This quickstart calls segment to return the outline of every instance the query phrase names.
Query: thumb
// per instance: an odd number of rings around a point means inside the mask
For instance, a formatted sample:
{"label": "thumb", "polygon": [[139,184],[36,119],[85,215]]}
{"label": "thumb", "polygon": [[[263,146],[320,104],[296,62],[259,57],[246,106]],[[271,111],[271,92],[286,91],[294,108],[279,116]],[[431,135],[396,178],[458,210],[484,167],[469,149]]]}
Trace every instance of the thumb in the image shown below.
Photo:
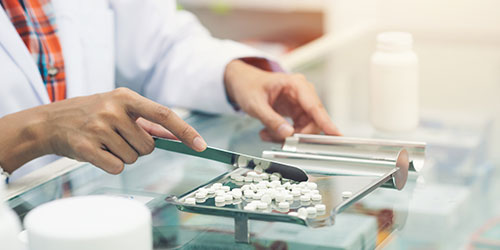
{"label": "thumb", "polygon": [[278,138],[283,139],[294,134],[294,128],[279,114],[270,106],[266,103],[265,105],[260,105],[255,113],[256,117],[266,126],[268,132],[269,132]]}

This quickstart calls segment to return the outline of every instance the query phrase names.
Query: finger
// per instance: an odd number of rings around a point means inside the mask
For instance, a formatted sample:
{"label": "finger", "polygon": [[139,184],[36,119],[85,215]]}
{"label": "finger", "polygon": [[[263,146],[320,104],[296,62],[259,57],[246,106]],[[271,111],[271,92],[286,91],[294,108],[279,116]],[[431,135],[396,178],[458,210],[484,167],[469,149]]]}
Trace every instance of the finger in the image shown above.
{"label": "finger", "polygon": [[138,156],[138,152],[136,152],[128,142],[120,135],[114,131],[110,131],[105,138],[102,143],[105,147],[107,149],[114,155],[119,158],[123,162],[129,164],[133,163],[137,160]]}
{"label": "finger", "polygon": [[300,83],[296,85],[299,86],[298,95],[299,102],[302,107],[307,114],[311,116],[321,129],[328,135],[342,135],[338,129],[331,120],[329,116],[316,93],[315,94],[314,90],[308,87],[307,84]]}
{"label": "finger", "polygon": [[151,153],[154,149],[154,141],[151,135],[135,122],[131,120],[127,117],[127,118],[122,120],[124,121],[113,125],[118,134],[136,151],[139,156],[144,155]]}
{"label": "finger", "polygon": [[124,168],[124,164],[121,160],[111,153],[110,152],[96,146],[96,150],[91,154],[86,156],[88,158],[85,160],[111,174],[118,174],[122,172]]}
{"label": "finger", "polygon": [[146,119],[162,126],[170,131],[189,147],[197,151],[204,151],[207,145],[206,143],[196,130],[189,125],[173,112],[170,109],[141,96],[139,96],[131,106],[130,103],[127,109],[138,117],[142,117]]}
{"label": "finger", "polygon": [[308,134],[318,134],[322,131],[321,130],[315,122],[311,122],[301,128],[297,130],[297,133]]}
{"label": "finger", "polygon": [[267,129],[262,129],[259,133],[260,136],[263,141],[274,142],[283,142],[283,139],[275,133],[271,132]]}
{"label": "finger", "polygon": [[152,136],[162,137],[163,138],[179,140],[176,136],[166,129],[158,124],[149,121],[141,117],[136,120],[137,124],[148,133]]}
{"label": "finger", "polygon": [[257,118],[266,126],[267,130],[273,134],[277,138],[282,141],[287,137],[293,135],[294,131],[293,127],[279,114],[266,102],[258,103],[259,106],[255,108],[254,113]]}

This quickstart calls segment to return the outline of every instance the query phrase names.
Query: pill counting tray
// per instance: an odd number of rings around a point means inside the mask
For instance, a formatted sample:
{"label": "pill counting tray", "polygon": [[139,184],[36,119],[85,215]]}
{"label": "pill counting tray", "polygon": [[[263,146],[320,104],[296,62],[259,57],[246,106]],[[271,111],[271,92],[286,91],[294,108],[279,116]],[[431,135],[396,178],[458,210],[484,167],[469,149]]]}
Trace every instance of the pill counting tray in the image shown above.
{"label": "pill counting tray", "polygon": [[[335,215],[341,212],[355,202],[368,194],[378,187],[383,186],[399,189],[403,187],[407,176],[409,163],[407,151],[403,150],[398,155],[397,166],[389,170],[385,174],[374,176],[343,176],[323,174],[309,174],[309,182],[317,183],[317,189],[322,197],[321,201],[317,202],[302,202],[296,198],[290,204],[290,209],[287,211],[280,210],[274,201],[264,210],[259,210],[254,211],[244,210],[244,207],[252,201],[252,199],[243,197],[223,204],[216,204],[215,199],[215,195],[209,195],[205,198],[201,199],[196,199],[195,196],[197,191],[202,188],[209,188],[216,183],[232,188],[240,188],[244,185],[251,182],[239,182],[234,180],[231,176],[238,175],[245,175],[252,170],[244,168],[240,168],[222,175],[205,184],[190,191],[178,197],[174,196],[167,197],[165,201],[175,204],[179,210],[188,212],[211,215],[230,217],[235,218],[235,240],[238,242],[249,242],[248,224],[248,220],[273,221],[291,223],[312,227],[332,226],[335,221]],[[325,204],[326,208],[324,212],[319,212],[313,217],[308,216],[307,218],[287,214],[290,212],[297,212],[299,208],[313,206],[317,203]],[[188,204],[187,199],[195,198],[197,204]],[[282,179],[280,183],[291,182],[291,184],[298,183],[290,180]],[[345,197],[348,192],[349,196]]]}

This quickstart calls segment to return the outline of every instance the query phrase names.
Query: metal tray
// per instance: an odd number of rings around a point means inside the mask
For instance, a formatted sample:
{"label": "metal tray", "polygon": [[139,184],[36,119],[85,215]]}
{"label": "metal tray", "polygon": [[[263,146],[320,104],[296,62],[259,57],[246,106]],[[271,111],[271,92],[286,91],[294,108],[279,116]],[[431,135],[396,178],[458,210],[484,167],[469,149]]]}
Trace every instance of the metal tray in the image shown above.
{"label": "metal tray", "polygon": [[[362,198],[378,187],[384,186],[401,189],[406,182],[408,172],[409,162],[407,151],[402,150],[398,156],[397,166],[389,169],[383,174],[376,176],[344,176],[324,174],[309,174],[309,181],[314,182],[318,185],[318,189],[323,198],[320,203],[325,204],[326,210],[324,214],[319,214],[314,218],[309,218],[305,219],[282,212],[273,203],[270,209],[263,211],[248,211],[242,209],[246,204],[251,201],[244,198],[237,202],[232,202],[222,207],[215,206],[214,196],[208,197],[207,199],[198,201],[196,205],[192,205],[185,203],[186,198],[195,197],[195,193],[199,188],[208,187],[215,183],[219,183],[230,186],[231,188],[240,187],[246,183],[236,182],[230,178],[232,174],[239,174],[243,175],[251,170],[240,168],[222,175],[178,197],[174,196],[167,197],[166,201],[176,205],[179,210],[188,212],[218,216],[231,217],[235,219],[235,241],[249,243],[248,220],[254,220],[284,222],[302,225],[310,227],[320,227],[333,225],[335,221],[335,215],[341,212],[358,200]],[[290,211],[296,211],[301,205],[300,201],[294,200],[290,207]],[[348,198],[343,198],[341,194],[345,191],[349,191],[353,194]]]}

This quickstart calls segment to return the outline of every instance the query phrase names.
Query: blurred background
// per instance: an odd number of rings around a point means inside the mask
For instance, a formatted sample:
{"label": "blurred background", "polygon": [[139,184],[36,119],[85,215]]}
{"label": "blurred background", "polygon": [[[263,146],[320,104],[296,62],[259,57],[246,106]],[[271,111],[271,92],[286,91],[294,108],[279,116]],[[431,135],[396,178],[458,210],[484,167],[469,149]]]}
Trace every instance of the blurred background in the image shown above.
{"label": "blurred background", "polygon": [[498,110],[500,103],[496,96],[500,93],[500,2],[495,0],[474,1],[470,0],[455,1],[451,0],[378,0],[374,1],[352,0],[252,0],[178,0],[179,7],[193,12],[216,37],[238,40],[268,52],[276,57],[287,70],[306,74],[315,84],[335,122],[347,126],[366,122],[369,118],[367,106],[369,102],[368,85],[368,72],[369,60],[375,46],[375,34],[382,31],[410,31],[414,37],[414,48],[420,60],[420,106],[422,115],[431,115],[439,110],[451,115],[459,112],[457,119],[465,114],[478,115],[489,115],[492,110]]}

